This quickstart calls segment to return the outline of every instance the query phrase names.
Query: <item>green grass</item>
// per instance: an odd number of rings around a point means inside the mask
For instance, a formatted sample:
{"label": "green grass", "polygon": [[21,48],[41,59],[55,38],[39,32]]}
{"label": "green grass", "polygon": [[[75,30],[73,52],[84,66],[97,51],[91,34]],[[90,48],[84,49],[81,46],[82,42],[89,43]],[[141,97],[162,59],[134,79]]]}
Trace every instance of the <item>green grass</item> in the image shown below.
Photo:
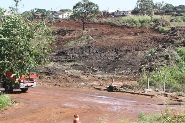
{"label": "green grass", "polygon": [[133,16],[128,16],[116,18],[113,18],[103,19],[103,21],[115,24],[120,26],[125,25],[135,27],[146,26],[148,27],[155,23],[156,21],[161,19],[161,18],[169,22],[170,22],[171,26],[171,27],[180,26],[185,26],[185,16],[175,16],[163,15],[165,16],[154,15],[152,21],[150,16],[137,16],[131,15]]}
{"label": "green grass", "polygon": [[76,46],[80,46],[92,41],[94,41],[94,39],[89,35],[85,36],[81,36],[77,41],[70,41],[65,44],[65,46],[70,47]]}
{"label": "green grass", "polygon": [[161,119],[159,122],[159,118],[162,116],[159,114],[147,115],[143,113],[139,113],[139,119],[138,123],[152,123],[150,122],[155,123],[163,123],[163,122]]}
{"label": "green grass", "polygon": [[166,109],[166,111],[164,113],[158,114],[147,115],[143,113],[140,113],[139,115],[139,119],[138,123],[185,123],[185,112],[174,112],[168,109]]}
{"label": "green grass", "polygon": [[0,95],[0,110],[1,110],[11,105],[12,105],[12,101],[9,96],[8,96],[4,94],[2,95]]}
{"label": "green grass", "polygon": [[[135,27],[146,26],[150,26],[152,22],[150,17],[148,16],[125,16],[127,17],[115,18],[110,18],[104,21],[108,22],[113,23],[117,25],[121,25],[119,26],[125,25]],[[156,19],[152,19],[155,20],[156,22]]]}
{"label": "green grass", "polygon": [[170,22],[171,26],[173,27],[182,26],[180,27],[185,27],[185,22]]}
{"label": "green grass", "polygon": [[171,29],[171,27],[166,27],[168,26],[164,27],[159,26],[158,28],[157,26],[157,31],[158,29],[159,33],[164,33]]}
{"label": "green grass", "polygon": [[74,41],[70,41],[66,43],[65,46],[70,47],[71,46],[75,46],[75,42]]}

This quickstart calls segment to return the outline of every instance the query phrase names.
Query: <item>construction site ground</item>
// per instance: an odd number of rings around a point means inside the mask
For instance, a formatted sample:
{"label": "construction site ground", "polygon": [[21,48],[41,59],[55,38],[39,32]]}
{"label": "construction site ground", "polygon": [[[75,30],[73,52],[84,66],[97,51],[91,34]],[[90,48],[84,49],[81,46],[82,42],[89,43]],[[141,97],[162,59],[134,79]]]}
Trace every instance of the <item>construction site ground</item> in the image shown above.
{"label": "construction site ground", "polygon": [[164,105],[172,101],[167,98],[160,96],[151,98],[150,96],[135,95],[127,93],[117,92],[110,92],[91,89],[73,88],[64,88],[53,86],[43,86],[40,85],[35,88],[29,89],[27,93],[21,93],[20,90],[15,90],[13,94],[7,94],[16,102],[12,106],[1,111],[0,115],[1,123],[13,123],[17,122],[24,123],[72,123],[74,114],[78,114],[80,118],[80,123],[97,123],[101,122],[114,123],[125,123],[128,121],[133,122],[137,122],[139,113],[144,113],[147,115],[157,113],[164,113],[166,108],[178,111],[183,109],[183,105]]}
{"label": "construction site ground", "polygon": [[[120,92],[109,92],[105,90],[112,82],[112,78],[114,75],[114,82],[130,85],[137,83],[141,75],[141,69],[149,64],[154,65],[149,69],[154,69],[158,59],[163,58],[162,53],[170,52],[168,45],[172,50],[174,41],[180,41],[181,37],[184,37],[184,28],[174,28],[167,33],[163,34],[157,32],[154,28],[144,27],[135,27],[119,26],[112,24],[103,22],[100,20],[96,23],[92,22],[85,24],[85,30],[82,32],[82,22],[75,20],[57,20],[53,23],[47,24],[53,29],[53,33],[56,39],[52,46],[57,46],[49,56],[51,63],[38,68],[38,82],[36,88],[30,88],[27,93],[22,93],[18,90],[15,90],[13,94],[7,94],[16,101],[11,107],[7,108],[0,112],[0,123],[13,123],[17,122],[24,123],[69,123],[73,121],[74,114],[79,114],[81,123],[118,123],[126,123],[126,121],[137,122],[139,114],[142,112],[146,114],[163,113],[167,107],[168,108],[177,111],[184,110],[184,106],[180,103],[162,95],[158,94],[153,94],[156,96],[151,96],[139,94]],[[157,51],[158,51],[150,61],[146,61],[145,55],[151,48],[159,47]]]}

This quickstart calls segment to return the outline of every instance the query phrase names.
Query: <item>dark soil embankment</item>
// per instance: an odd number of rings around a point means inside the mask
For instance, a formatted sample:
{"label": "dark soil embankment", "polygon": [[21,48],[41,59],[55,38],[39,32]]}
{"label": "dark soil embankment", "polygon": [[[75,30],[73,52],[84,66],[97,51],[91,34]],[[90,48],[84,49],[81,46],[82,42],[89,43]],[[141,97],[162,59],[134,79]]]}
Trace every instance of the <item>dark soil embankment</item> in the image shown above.
{"label": "dark soil embankment", "polygon": [[[82,26],[81,22],[72,20],[65,20],[58,22],[54,23],[55,28],[53,34],[58,37],[55,43],[53,44],[57,46],[56,50],[49,56],[51,60],[59,66],[54,65],[45,67],[42,72],[48,72],[49,68],[51,75],[60,74],[65,74],[71,72],[72,75],[79,76],[82,74],[85,75],[93,75],[102,74],[111,75],[115,74],[120,76],[129,80],[136,80],[140,77],[142,68],[144,67],[150,70],[152,70],[159,66],[164,65],[162,64],[168,62],[172,59],[165,59],[166,54],[172,53],[175,48],[179,46],[184,45],[184,38],[183,40],[184,33],[183,28],[179,27],[173,28],[164,34],[160,34],[154,29],[143,27],[136,27],[116,26],[106,23],[90,23],[85,25],[85,29],[86,30],[82,31]],[[153,53],[150,52],[150,49],[154,49]],[[78,74],[74,74],[77,70]]]}

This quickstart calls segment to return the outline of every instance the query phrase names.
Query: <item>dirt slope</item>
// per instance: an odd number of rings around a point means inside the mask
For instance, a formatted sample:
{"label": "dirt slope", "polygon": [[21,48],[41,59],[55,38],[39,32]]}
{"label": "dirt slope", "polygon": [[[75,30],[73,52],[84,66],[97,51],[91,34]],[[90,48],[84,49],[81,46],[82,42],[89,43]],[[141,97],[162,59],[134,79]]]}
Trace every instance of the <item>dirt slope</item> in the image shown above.
{"label": "dirt slope", "polygon": [[[72,20],[58,20],[52,25],[53,29],[53,34],[57,37],[56,41],[53,45],[58,46],[50,56],[50,60],[54,63],[39,69],[41,69],[41,73],[47,74],[49,76],[55,76],[61,73],[63,77],[64,76],[72,77],[73,81],[77,82],[76,78],[79,78],[83,75],[100,75],[113,76],[114,74],[124,79],[137,81],[141,75],[141,71],[144,67],[149,70],[152,70],[164,63],[170,63],[168,59],[165,59],[165,55],[173,52],[177,45],[183,45],[183,41],[181,40],[184,35],[183,30],[185,28],[175,28],[164,34],[161,34],[154,29],[145,27],[137,27],[117,26],[113,24],[103,22],[93,23],[86,23],[84,32],[82,29],[82,24],[80,21]],[[152,48],[156,49],[152,57],[147,58],[147,54],[149,54],[149,50]],[[179,44],[174,45],[174,41],[181,41]],[[181,32],[183,33],[176,33]]]}

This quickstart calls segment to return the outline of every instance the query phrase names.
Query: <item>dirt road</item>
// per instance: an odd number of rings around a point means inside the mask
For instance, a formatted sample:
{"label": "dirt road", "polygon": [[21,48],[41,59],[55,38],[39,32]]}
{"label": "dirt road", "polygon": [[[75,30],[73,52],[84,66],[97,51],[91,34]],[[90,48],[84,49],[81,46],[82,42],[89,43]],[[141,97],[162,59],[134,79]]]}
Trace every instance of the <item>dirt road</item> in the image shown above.
{"label": "dirt road", "polygon": [[[24,123],[72,123],[74,114],[79,114],[80,118],[80,122],[85,123],[97,123],[101,121],[106,121],[109,123],[115,123],[118,121],[124,123],[123,119],[129,119],[133,121],[137,120],[138,114],[139,112],[143,112],[149,114],[151,113],[164,111],[165,105],[157,105],[166,101],[159,98],[153,98],[142,96],[133,95],[124,93],[110,92],[94,90],[73,88],[65,88],[49,86],[36,86],[38,87],[29,89],[27,93],[22,93],[21,94],[19,90],[15,90],[15,94],[8,94],[18,102],[11,107],[4,110],[0,112],[0,122],[3,123],[17,123],[15,122]],[[176,108],[180,108],[180,106],[176,106]]]}

